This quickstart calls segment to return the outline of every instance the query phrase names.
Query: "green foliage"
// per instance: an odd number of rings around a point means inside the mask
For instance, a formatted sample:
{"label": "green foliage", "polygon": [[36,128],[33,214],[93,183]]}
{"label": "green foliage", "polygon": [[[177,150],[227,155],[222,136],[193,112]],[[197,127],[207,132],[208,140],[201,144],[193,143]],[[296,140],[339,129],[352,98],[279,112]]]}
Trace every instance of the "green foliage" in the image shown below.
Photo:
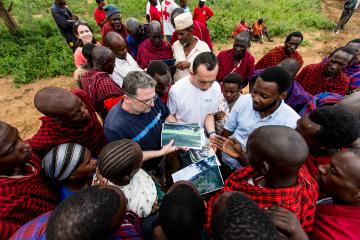
{"label": "green foliage", "polygon": [[[53,1],[47,0],[33,0],[27,1],[13,0],[14,4],[11,12],[22,31],[20,36],[16,38],[10,35],[4,25],[0,24],[0,77],[10,75],[14,77],[15,84],[24,84],[39,78],[53,77],[59,75],[71,75],[75,68],[72,52],[67,46],[50,13],[50,8]],[[307,31],[317,29],[330,29],[334,27],[334,23],[330,22],[319,12],[321,0],[214,0],[214,4],[207,0],[208,5],[214,10],[215,15],[209,22],[209,28],[214,42],[226,42],[230,36],[236,23],[243,17],[250,25],[260,17],[264,17],[272,36],[283,36],[293,30]],[[101,41],[100,31],[93,18],[93,12],[96,6],[96,2],[86,0],[82,1],[68,0],[68,4],[73,13],[89,23],[95,32],[96,38]],[[132,15],[145,22],[145,10],[146,0],[113,0],[106,2],[116,5],[121,9],[124,20]],[[187,0],[192,10],[197,3],[197,0]],[[12,0],[3,0],[7,7]]]}
{"label": "green foliage", "polygon": [[310,31],[318,29],[332,29],[335,27],[335,23],[329,21],[322,13],[318,13],[321,8],[321,0],[243,0],[239,1],[231,0],[214,0],[213,5],[210,0],[206,3],[214,10],[215,15],[208,23],[212,38],[216,41],[226,41],[231,34],[235,26],[241,19],[245,19],[250,26],[260,17],[264,18],[267,25],[272,36],[284,36],[292,31]]}

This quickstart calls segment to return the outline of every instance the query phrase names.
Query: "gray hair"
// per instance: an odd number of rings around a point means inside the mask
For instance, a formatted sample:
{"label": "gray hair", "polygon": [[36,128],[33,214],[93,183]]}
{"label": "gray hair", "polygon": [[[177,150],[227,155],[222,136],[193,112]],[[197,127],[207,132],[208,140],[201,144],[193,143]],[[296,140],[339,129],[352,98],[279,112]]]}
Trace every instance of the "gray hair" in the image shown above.
{"label": "gray hair", "polygon": [[154,88],[156,85],[156,81],[150,76],[144,72],[140,71],[132,71],[127,74],[123,81],[123,85],[122,88],[125,94],[131,96],[136,96],[137,94],[137,89],[142,88]]}

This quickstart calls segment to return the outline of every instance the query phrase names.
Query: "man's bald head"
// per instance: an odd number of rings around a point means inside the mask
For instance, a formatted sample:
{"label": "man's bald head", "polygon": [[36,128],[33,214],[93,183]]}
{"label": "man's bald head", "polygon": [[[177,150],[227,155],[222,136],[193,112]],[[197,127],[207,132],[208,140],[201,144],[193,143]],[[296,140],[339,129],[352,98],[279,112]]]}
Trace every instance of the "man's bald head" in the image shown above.
{"label": "man's bald head", "polygon": [[162,42],[162,31],[160,22],[156,21],[151,21],[149,24],[149,37],[152,44],[157,47],[160,47]]}
{"label": "man's bald head", "polygon": [[359,119],[360,121],[360,92],[355,92],[350,95],[345,97],[342,101],[337,104],[338,105],[343,106],[348,109],[356,115]]}
{"label": "man's bald head", "polygon": [[155,21],[151,21],[149,24],[149,28],[150,34],[159,33],[161,34],[162,30],[161,29],[161,25],[159,21],[153,20]]}
{"label": "man's bald head", "polygon": [[115,56],[113,52],[108,48],[103,46],[98,46],[96,47],[95,47],[92,53],[93,60],[94,66],[95,69],[106,72],[110,74],[112,74],[113,71],[115,66]]}
{"label": "man's bald head", "polygon": [[126,26],[128,30],[128,32],[132,35],[136,35],[137,31],[141,24],[139,23],[141,22],[137,21],[139,20],[133,17],[131,17],[126,20]]}
{"label": "man's bald head", "polygon": [[82,116],[78,116],[78,113],[82,111],[80,110],[85,107],[80,98],[74,94],[64,89],[56,87],[45,87],[37,92],[34,99],[34,103],[37,110],[43,114],[49,117],[54,118],[65,121],[80,121],[89,119],[89,114],[86,109],[86,114],[79,114]]}
{"label": "man's bald head", "polygon": [[236,38],[233,40],[237,41],[236,40],[244,41],[249,44],[251,40],[251,36],[249,32],[245,31],[240,33],[235,37]]}
{"label": "man's bald head", "polygon": [[259,168],[262,164],[262,162],[267,162],[269,166],[275,171],[284,172],[281,174],[295,174],[307,158],[309,151],[308,147],[303,137],[298,132],[291,128],[284,126],[263,126],[253,131],[249,136],[246,148],[250,156],[248,160],[255,171],[260,170]]}
{"label": "man's bald head", "polygon": [[108,46],[118,59],[126,59],[127,53],[127,47],[126,40],[119,34],[115,32],[109,32],[106,36],[106,40],[108,44]]}
{"label": "man's bald head", "polygon": [[287,58],[280,62],[278,66],[282,67],[282,68],[288,72],[292,79],[296,76],[301,67],[301,66],[295,59],[291,58]]}

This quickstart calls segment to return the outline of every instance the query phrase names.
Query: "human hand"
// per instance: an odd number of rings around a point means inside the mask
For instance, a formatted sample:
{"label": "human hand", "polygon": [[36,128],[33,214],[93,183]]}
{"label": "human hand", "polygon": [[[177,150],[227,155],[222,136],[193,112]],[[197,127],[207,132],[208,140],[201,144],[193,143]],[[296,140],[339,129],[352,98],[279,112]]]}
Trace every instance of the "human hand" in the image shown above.
{"label": "human hand", "polygon": [[233,158],[239,158],[243,156],[244,155],[244,151],[242,150],[240,142],[234,139],[229,139],[222,136],[217,135],[213,135],[209,138],[211,143],[212,147],[220,150],[228,155]]}
{"label": "human hand", "polygon": [[272,206],[263,210],[265,210],[265,211],[270,217],[275,225],[278,229],[281,237],[281,239],[288,239],[301,240],[308,239],[308,238],[301,225],[299,221],[294,213],[286,209],[279,206]]}
{"label": "human hand", "polygon": [[173,139],[166,145],[164,145],[160,151],[161,152],[161,156],[163,156],[176,151],[179,150],[179,147],[175,146],[173,146],[174,142],[174,139]]}
{"label": "human hand", "polygon": [[181,70],[184,70],[190,68],[191,64],[190,62],[186,61],[180,61],[176,63],[176,67]]}
{"label": "human hand", "polygon": [[215,121],[219,121],[223,120],[226,116],[226,113],[224,111],[220,111],[214,114]]}

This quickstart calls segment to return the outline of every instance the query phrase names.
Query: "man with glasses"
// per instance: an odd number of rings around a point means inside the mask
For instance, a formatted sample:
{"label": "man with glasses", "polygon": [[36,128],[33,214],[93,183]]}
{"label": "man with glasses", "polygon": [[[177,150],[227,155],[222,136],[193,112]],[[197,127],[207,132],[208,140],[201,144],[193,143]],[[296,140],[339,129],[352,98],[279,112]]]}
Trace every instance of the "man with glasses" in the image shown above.
{"label": "man with glasses", "polygon": [[218,55],[219,65],[219,71],[217,77],[217,79],[220,83],[227,74],[234,72],[240,74],[243,79],[247,79],[250,74],[254,71],[255,59],[248,50],[250,47],[251,35],[247,32],[241,32],[235,37],[232,49],[225,50],[221,51]]}
{"label": "man with glasses", "polygon": [[[157,166],[162,156],[177,150],[177,147],[172,146],[173,141],[161,148],[161,138],[162,124],[166,121],[174,121],[175,119],[171,116],[168,108],[160,100],[155,91],[156,81],[144,72],[137,71],[131,72],[125,77],[123,82],[124,98],[115,106],[111,110],[105,120],[104,125],[105,137],[108,142],[112,142],[121,139],[132,139],[140,145],[143,151],[144,170],[157,170]],[[146,161],[150,159],[157,159],[157,161]]]}
{"label": "man with glasses", "polygon": [[128,35],[128,31],[126,27],[122,22],[122,16],[120,10],[116,7],[112,5],[109,5],[103,8],[106,12],[106,16],[108,20],[103,26],[101,30],[102,36],[102,44],[103,46],[107,46],[106,36],[109,32],[113,32],[113,31],[118,33],[125,39],[126,39]]}

